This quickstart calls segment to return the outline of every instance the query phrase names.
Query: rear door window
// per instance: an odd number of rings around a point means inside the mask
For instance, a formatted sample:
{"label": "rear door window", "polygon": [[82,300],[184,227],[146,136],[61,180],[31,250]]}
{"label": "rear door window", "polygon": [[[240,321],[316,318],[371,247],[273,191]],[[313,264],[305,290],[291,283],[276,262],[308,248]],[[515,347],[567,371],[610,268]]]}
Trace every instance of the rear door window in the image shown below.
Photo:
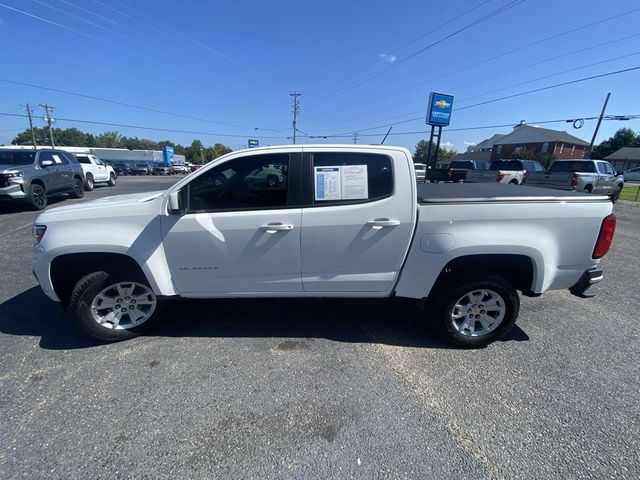
{"label": "rear door window", "polygon": [[325,205],[329,203],[356,203],[373,201],[388,197],[393,193],[393,175],[391,158],[385,155],[361,153],[336,153],[325,152],[313,154],[313,200],[315,205]]}

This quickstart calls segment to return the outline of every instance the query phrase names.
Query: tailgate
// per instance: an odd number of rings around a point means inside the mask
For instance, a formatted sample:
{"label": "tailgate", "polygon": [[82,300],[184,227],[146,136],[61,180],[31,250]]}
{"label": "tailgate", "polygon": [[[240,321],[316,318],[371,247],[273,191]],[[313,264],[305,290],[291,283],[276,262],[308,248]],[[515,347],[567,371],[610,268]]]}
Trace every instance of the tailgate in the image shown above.
{"label": "tailgate", "polygon": [[573,188],[570,185],[573,173],[569,172],[529,172],[527,176],[526,185],[548,188],[562,189],[569,190]]}
{"label": "tailgate", "polygon": [[469,170],[466,175],[465,182],[478,183],[497,182],[497,171],[483,170]]}

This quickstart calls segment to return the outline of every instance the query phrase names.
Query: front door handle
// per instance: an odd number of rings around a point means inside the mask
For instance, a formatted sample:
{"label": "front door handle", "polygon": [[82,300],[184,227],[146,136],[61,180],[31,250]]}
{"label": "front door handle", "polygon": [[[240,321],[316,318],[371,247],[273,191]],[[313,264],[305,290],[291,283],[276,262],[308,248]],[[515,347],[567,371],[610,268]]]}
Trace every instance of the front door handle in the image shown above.
{"label": "front door handle", "polygon": [[273,222],[275,223],[270,223],[266,225],[262,225],[260,228],[268,233],[274,233],[278,231],[289,231],[293,229],[293,225],[289,224],[285,224],[280,222]]}
{"label": "front door handle", "polygon": [[386,218],[376,218],[378,219],[371,220],[366,223],[369,225],[374,229],[380,229],[386,227],[390,227],[400,225],[400,221],[398,220],[394,220]]}

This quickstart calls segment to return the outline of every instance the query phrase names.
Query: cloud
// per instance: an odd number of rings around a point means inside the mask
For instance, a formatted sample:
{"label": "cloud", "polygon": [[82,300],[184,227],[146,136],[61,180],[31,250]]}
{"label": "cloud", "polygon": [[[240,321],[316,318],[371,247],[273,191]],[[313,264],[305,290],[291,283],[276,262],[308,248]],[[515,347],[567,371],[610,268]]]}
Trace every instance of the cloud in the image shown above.
{"label": "cloud", "polygon": [[395,62],[397,58],[395,55],[389,54],[379,54],[380,59],[381,58],[390,64],[396,63]]}
{"label": "cloud", "polygon": [[475,142],[467,141],[463,141],[464,145],[469,146],[474,146],[478,144]]}
{"label": "cloud", "polygon": [[453,143],[447,141],[442,144],[441,145],[447,148],[451,148],[455,146]]}

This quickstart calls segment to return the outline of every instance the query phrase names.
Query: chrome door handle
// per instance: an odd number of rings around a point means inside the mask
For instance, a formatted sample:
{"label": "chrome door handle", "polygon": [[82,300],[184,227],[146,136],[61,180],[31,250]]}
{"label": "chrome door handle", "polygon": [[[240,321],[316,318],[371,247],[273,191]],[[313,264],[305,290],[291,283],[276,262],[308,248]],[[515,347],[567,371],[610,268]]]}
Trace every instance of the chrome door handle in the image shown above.
{"label": "chrome door handle", "polygon": [[382,229],[380,228],[395,226],[400,225],[400,221],[399,220],[395,220],[384,218],[380,218],[372,220],[371,220],[366,223],[369,225],[374,229]]}
{"label": "chrome door handle", "polygon": [[260,228],[268,233],[274,233],[278,231],[289,231],[293,229],[293,225],[289,224],[284,224],[280,222],[273,222],[275,223],[270,223],[266,225],[262,225]]}

